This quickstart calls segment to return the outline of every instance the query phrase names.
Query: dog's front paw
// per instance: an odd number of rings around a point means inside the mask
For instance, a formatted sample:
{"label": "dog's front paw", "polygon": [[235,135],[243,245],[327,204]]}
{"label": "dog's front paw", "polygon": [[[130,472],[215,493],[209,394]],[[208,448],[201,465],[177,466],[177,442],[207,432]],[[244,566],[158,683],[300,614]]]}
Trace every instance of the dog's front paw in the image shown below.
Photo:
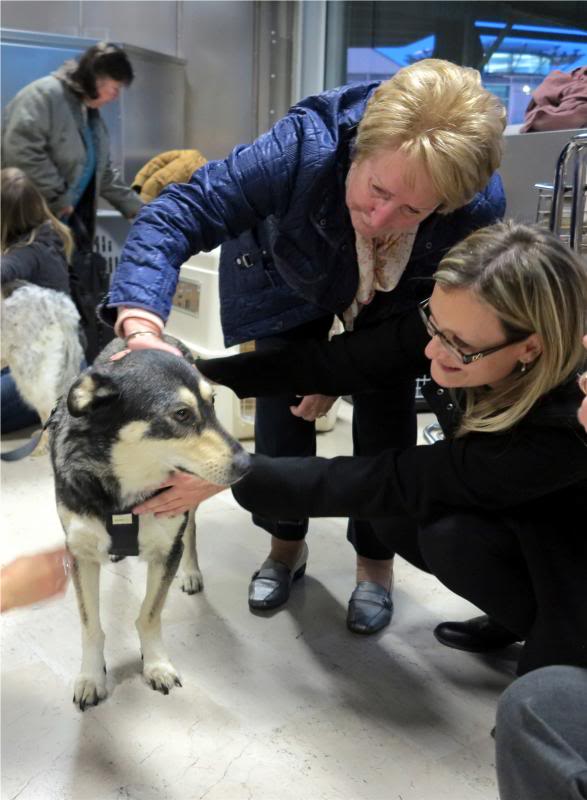
{"label": "dog's front paw", "polygon": [[73,701],[83,712],[88,706],[95,706],[102,700],[104,700],[107,694],[106,690],[105,679],[101,677],[97,680],[92,674],[79,673],[75,683]]}
{"label": "dog's front paw", "polygon": [[198,593],[202,590],[204,585],[202,574],[199,569],[191,572],[184,572],[180,577],[180,588],[186,593],[190,595]]}
{"label": "dog's front paw", "polygon": [[179,674],[176,671],[171,663],[167,661],[155,661],[145,665],[143,669],[143,675],[146,681],[150,684],[151,688],[166,695],[176,686],[182,686]]}

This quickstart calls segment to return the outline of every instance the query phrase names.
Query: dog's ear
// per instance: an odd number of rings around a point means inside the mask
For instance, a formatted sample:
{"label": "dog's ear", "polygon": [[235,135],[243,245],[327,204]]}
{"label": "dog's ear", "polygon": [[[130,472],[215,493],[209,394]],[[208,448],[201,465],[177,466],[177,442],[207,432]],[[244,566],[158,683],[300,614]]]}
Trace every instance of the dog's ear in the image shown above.
{"label": "dog's ear", "polygon": [[70,414],[75,417],[80,417],[93,411],[96,407],[116,398],[119,394],[115,381],[109,376],[96,371],[90,371],[81,374],[71,387],[67,399],[67,406]]}

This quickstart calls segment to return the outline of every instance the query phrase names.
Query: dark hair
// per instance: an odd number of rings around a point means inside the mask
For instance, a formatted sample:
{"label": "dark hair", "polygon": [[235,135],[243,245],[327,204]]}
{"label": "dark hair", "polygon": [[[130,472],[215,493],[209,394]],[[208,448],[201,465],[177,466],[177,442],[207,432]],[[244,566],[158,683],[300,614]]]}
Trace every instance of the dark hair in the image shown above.
{"label": "dark hair", "polygon": [[127,86],[131,84],[134,78],[134,73],[130,62],[123,49],[112,43],[101,42],[87,49],[79,59],[77,67],[71,75],[71,80],[78,84],[86,97],[93,100],[98,97],[96,82],[96,77],[106,77],[121,82]]}

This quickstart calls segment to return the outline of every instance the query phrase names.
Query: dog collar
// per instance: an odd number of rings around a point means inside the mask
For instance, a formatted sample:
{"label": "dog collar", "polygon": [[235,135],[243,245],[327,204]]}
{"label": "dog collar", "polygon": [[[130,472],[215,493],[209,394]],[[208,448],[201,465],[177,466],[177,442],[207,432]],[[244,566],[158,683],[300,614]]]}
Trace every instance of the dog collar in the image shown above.
{"label": "dog collar", "polygon": [[[131,508],[107,514],[105,522],[107,530],[111,539],[111,545],[109,549],[109,554],[120,557],[139,555],[138,537],[139,525],[139,515],[133,514]],[[143,500],[148,500],[166,490],[162,487]]]}
{"label": "dog collar", "polygon": [[110,555],[119,556],[137,556],[139,553],[138,542],[139,516],[129,510],[106,515],[106,527],[111,539],[111,545],[109,549]]}

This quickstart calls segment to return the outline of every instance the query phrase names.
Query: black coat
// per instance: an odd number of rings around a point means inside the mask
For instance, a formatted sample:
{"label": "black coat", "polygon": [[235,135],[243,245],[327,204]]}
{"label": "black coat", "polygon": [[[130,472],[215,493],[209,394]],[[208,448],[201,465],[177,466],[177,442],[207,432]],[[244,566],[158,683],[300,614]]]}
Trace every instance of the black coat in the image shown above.
{"label": "black coat", "polygon": [[[451,437],[458,423],[458,399],[432,382],[423,389],[448,438],[433,445],[386,451],[375,457],[301,458],[272,459],[255,455],[251,473],[233,488],[236,499],[247,508],[254,497],[254,512],[268,518],[285,519],[339,516],[375,520],[409,517],[421,526],[459,511],[491,512],[506,518],[515,532],[534,585],[538,610],[535,625],[526,642],[521,671],[552,663],[587,665],[587,531],[584,519],[587,502],[587,436],[576,418],[581,394],[574,378],[545,396],[512,429],[499,433],[472,433],[456,438]],[[416,312],[409,312],[368,331],[336,336],[330,343],[301,342],[273,352],[253,353],[197,362],[204,376],[234,389],[240,397],[280,394],[287,390],[301,394],[347,394],[384,389],[400,369],[421,371],[427,335]]]}
{"label": "black coat", "polygon": [[62,240],[50,224],[46,223],[40,228],[34,241],[31,245],[17,246],[1,257],[1,281],[2,285],[18,280],[24,280],[41,287],[56,290],[70,295],[68,268]]}

